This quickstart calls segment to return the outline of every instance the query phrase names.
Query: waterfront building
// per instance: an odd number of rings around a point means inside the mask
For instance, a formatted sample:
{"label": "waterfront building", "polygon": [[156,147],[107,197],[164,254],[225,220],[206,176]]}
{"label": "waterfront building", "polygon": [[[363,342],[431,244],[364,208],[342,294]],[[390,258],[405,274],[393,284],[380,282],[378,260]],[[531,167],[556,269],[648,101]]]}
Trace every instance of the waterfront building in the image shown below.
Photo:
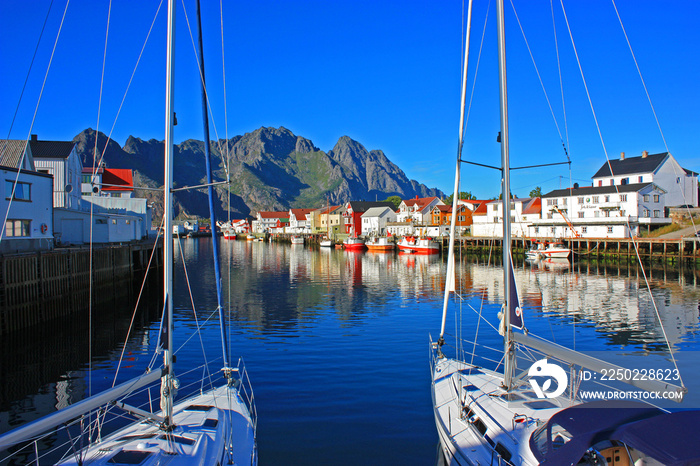
{"label": "waterfront building", "polygon": [[383,206],[385,207],[373,207],[364,212],[361,216],[361,235],[372,235],[383,236],[387,234],[387,224],[390,222],[395,222],[397,218],[397,215],[391,207]]}
{"label": "waterfront building", "polygon": [[310,214],[311,229],[314,234],[325,234],[329,232],[331,236],[345,230],[342,227],[342,206],[326,206],[315,210]]}
{"label": "waterfront building", "polygon": [[117,198],[132,198],[134,193],[133,178],[133,170],[129,169],[116,169],[101,167],[93,174],[91,168],[82,168],[81,192],[83,197],[90,196],[99,196]]}
{"label": "waterfront building", "polygon": [[420,198],[417,196],[413,199],[402,200],[398,207],[397,216],[397,222],[405,222],[412,221],[414,225],[422,225],[426,226],[430,224],[432,219],[432,208],[437,205],[446,205],[437,197]]}
{"label": "waterfront building", "polygon": [[0,197],[0,212],[6,215],[0,238],[0,254],[17,253],[52,249],[54,247],[52,205],[53,176],[33,170],[31,155],[25,151],[26,141],[4,140],[0,142],[0,174],[2,178],[4,195]]}
{"label": "waterfront building", "polygon": [[640,157],[626,157],[623,151],[619,158],[605,162],[592,178],[594,187],[616,186],[647,183],[653,183],[665,192],[665,207],[686,206],[698,207],[698,173],[682,168],[672,155],[668,152],[653,154],[643,151]]}
{"label": "waterfront building", "polygon": [[393,210],[396,206],[390,201],[377,201],[373,202],[367,201],[351,201],[344,205],[344,209],[342,216],[346,234],[354,233],[358,235],[360,234],[362,225],[361,222],[361,217],[368,209],[375,207],[388,207]]}
{"label": "waterfront building", "polygon": [[75,143],[71,141],[39,141],[37,135],[32,135],[28,147],[34,162],[36,170],[41,173],[52,175],[54,179],[53,190],[53,207],[75,210],[80,210],[81,202],[81,191],[80,187],[82,171],[82,163],[76,151]]}
{"label": "waterfront building", "polygon": [[313,209],[292,209],[288,212],[289,224],[286,233],[311,233],[311,224],[310,217]]}
{"label": "waterfront building", "polygon": [[[503,220],[504,216],[503,207],[503,202],[500,200],[484,201],[472,213],[473,224],[472,225],[472,235],[484,237],[503,237]],[[532,222],[540,218],[541,206],[541,202],[540,198],[513,198],[511,202],[509,215],[511,220],[511,235],[514,237],[524,237],[529,236],[528,228]]]}
{"label": "waterfront building", "polygon": [[251,227],[253,233],[259,233],[259,234],[271,232],[278,233],[284,232],[284,228],[289,224],[289,211],[278,212],[272,211],[259,211],[256,216],[256,219],[252,221]]}
{"label": "waterfront building", "polygon": [[671,219],[665,215],[666,191],[653,182],[631,184],[581,187],[575,184],[574,188],[554,190],[542,196],[542,218],[533,221],[529,230],[529,236],[543,238],[627,238],[638,236],[642,228],[649,229],[671,223]]}

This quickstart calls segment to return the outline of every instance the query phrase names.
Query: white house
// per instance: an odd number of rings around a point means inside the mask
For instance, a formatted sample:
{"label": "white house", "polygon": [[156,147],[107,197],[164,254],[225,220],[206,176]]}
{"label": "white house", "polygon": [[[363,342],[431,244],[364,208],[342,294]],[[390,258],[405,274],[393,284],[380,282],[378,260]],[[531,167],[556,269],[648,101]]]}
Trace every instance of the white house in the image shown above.
{"label": "white house", "polygon": [[361,235],[370,235],[372,234],[382,236],[386,235],[387,231],[387,224],[390,222],[396,222],[397,216],[393,209],[386,207],[373,207],[364,212],[361,216]]}
{"label": "white house", "polygon": [[413,199],[402,200],[399,206],[397,214],[397,222],[412,222],[417,225],[430,225],[432,208],[437,205],[445,205],[438,197],[418,198],[417,196]]}
{"label": "white house", "polygon": [[689,170],[683,169],[670,153],[649,154],[644,150],[640,157],[626,157],[624,151],[619,158],[606,163],[593,175],[593,186],[600,187],[647,183],[653,183],[665,192],[665,207],[672,207],[684,205],[698,206],[698,174]]}
{"label": "white house", "polygon": [[[472,235],[484,237],[503,237],[503,203],[500,199],[499,200],[487,201],[474,211],[472,215]],[[532,198],[520,199],[511,199],[509,216],[511,221],[511,236],[516,237],[524,237],[528,236],[528,228],[532,222],[540,217],[541,203],[540,198]]]}
{"label": "white house", "polygon": [[289,212],[259,211],[257,214],[256,219],[251,222],[252,233],[267,233],[284,228],[289,222]]}
{"label": "white house", "polygon": [[289,225],[286,232],[289,233],[311,233],[311,222],[310,217],[313,209],[290,209],[288,214],[289,220]]}
{"label": "white house", "polygon": [[54,245],[53,236],[52,197],[53,181],[52,176],[27,169],[18,169],[17,166],[25,167],[31,164],[31,158],[23,157],[25,141],[0,141],[0,175],[2,179],[4,195],[0,197],[0,210],[6,218],[0,237],[0,254],[4,254],[52,249]]}
{"label": "white house", "polygon": [[649,228],[671,223],[671,219],[664,214],[666,192],[654,183],[650,182],[607,186],[578,187],[556,190],[542,196],[542,218],[532,223],[529,233],[531,237],[552,238],[570,238],[574,237],[593,238],[627,238],[640,235],[640,228]]}
{"label": "white house", "polygon": [[28,145],[35,164],[36,171],[52,175],[54,179],[53,192],[53,208],[64,208],[74,210],[79,210],[81,206],[81,189],[82,163],[75,149],[75,144],[71,141],[39,141],[36,135],[32,135]]}

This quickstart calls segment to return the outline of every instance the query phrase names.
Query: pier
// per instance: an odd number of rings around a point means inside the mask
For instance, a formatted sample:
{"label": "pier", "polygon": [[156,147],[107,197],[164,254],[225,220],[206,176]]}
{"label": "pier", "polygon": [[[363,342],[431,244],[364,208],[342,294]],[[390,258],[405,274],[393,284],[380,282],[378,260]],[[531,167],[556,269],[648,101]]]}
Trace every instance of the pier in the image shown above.
{"label": "pier", "polygon": [[[91,293],[93,306],[104,302],[113,302],[131,291],[136,281],[138,285],[146,273],[155,242],[148,241],[135,243],[88,248],[72,248],[0,257],[0,335],[48,322],[88,309]],[[156,249],[151,268],[162,267],[162,245]],[[90,266],[92,258],[92,275]]]}
{"label": "pier", "polygon": [[[629,238],[621,239],[599,238],[573,238],[558,240],[573,251],[573,259],[586,258],[595,260],[606,259],[612,259],[624,261],[636,260],[638,255],[642,260],[651,261],[661,261],[675,263],[694,263],[700,260],[700,238],[692,237],[670,239],[648,238]],[[502,238],[468,237],[459,237],[455,246],[466,252],[481,253],[492,249],[500,251],[502,246]],[[514,255],[522,255],[538,241],[545,240],[540,238],[512,238],[512,245]],[[443,249],[447,248],[449,239],[442,239]]]}

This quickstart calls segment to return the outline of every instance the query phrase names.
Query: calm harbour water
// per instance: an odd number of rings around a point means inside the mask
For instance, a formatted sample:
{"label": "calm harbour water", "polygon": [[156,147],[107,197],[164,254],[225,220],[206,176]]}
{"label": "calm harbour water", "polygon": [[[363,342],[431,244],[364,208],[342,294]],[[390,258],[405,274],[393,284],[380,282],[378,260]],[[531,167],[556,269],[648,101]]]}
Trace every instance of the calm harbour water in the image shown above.
{"label": "calm harbour water", "polygon": [[[311,249],[307,246],[222,240],[223,282],[231,322],[229,338],[233,357],[243,356],[253,384],[259,417],[258,438],[260,465],[319,464],[436,464],[438,439],[431,408],[428,337],[439,332],[445,268],[444,257]],[[525,305],[526,325],[535,333],[581,350],[609,353],[613,357],[668,364],[660,326],[639,269],[561,263],[516,264],[516,280]],[[88,352],[78,350],[54,335],[35,348],[21,346],[14,356],[0,359],[4,382],[0,386],[0,431],[85,396]],[[180,346],[177,370],[181,373],[201,363],[202,349],[210,360],[220,356],[218,318],[211,312],[216,303],[210,239],[183,239],[176,249],[176,346]],[[700,409],[700,372],[695,363],[700,344],[700,280],[696,271],[651,270],[652,292],[686,385],[690,391],[683,405]],[[448,342],[454,342],[456,321],[460,321],[464,338],[472,338],[476,330],[475,313],[481,310],[495,326],[503,281],[501,268],[488,265],[486,259],[464,259],[458,267],[458,289],[464,300],[462,317],[448,317]],[[127,318],[107,322],[113,331],[93,345],[92,390],[96,392],[110,385],[129,322]],[[159,322],[153,317],[144,319],[126,342],[127,363],[122,364],[120,381],[140,372],[152,357]],[[481,325],[479,342],[499,348],[499,336]],[[189,292],[191,288],[203,339],[191,338],[195,322]],[[47,370],[47,354],[66,353],[50,364],[53,370]],[[151,316],[159,313],[157,301],[145,304]],[[21,362],[25,355],[32,359],[32,375]],[[181,254],[187,267],[190,287],[185,282]]]}

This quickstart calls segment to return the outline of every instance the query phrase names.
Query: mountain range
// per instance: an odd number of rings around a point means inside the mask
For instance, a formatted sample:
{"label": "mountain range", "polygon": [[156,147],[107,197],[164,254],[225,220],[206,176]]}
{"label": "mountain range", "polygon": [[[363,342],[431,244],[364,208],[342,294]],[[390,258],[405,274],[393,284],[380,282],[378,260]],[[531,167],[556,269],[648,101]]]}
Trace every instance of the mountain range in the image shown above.
{"label": "mountain range", "polygon": [[[255,131],[231,138],[211,142],[212,166],[215,182],[229,179],[231,184],[216,185],[215,207],[219,218],[242,218],[253,215],[260,210],[283,211],[292,208],[318,208],[328,204],[337,205],[354,200],[383,200],[391,196],[398,196],[403,199],[434,196],[445,197],[443,192],[407,178],[404,172],[387,158],[381,150],[367,150],[363,145],[347,136],[341,137],[332,150],[327,153],[319,149],[308,139],[295,135],[286,128],[261,127]],[[73,140],[84,167],[92,167],[96,141],[98,149],[103,153],[103,161],[108,168],[132,168],[134,173],[135,196],[148,198],[154,206],[154,219],[163,216],[162,195],[156,188],[162,188],[164,167],[163,154],[163,142],[153,139],[146,141],[130,135],[123,147],[102,133],[89,128],[76,136]],[[204,142],[190,139],[174,146],[174,187],[198,186],[206,182]],[[176,191],[174,203],[175,214],[178,218],[209,217],[206,189]]]}

